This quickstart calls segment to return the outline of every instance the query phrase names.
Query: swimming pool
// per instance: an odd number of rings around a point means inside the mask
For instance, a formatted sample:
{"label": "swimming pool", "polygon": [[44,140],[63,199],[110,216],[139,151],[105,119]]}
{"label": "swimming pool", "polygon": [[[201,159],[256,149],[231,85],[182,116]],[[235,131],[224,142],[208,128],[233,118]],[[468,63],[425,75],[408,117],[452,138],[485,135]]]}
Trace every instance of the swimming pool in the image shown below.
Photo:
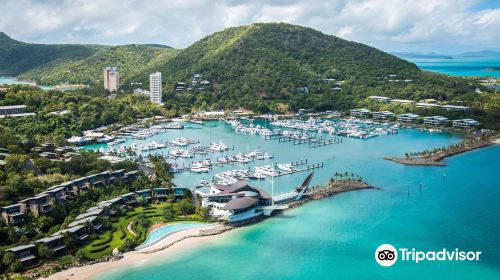
{"label": "swimming pool", "polygon": [[158,242],[164,238],[176,232],[189,229],[200,228],[208,227],[213,224],[202,223],[200,222],[188,222],[184,223],[169,224],[158,228],[151,231],[144,242],[135,249],[140,249],[148,247]]}

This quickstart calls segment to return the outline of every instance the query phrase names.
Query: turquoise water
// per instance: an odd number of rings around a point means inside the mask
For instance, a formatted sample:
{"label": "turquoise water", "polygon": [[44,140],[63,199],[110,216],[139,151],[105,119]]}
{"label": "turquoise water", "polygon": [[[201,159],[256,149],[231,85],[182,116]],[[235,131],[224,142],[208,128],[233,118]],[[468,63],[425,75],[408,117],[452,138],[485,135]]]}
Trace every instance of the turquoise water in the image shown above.
{"label": "turquoise water", "polygon": [[181,223],[166,225],[157,229],[153,231],[148,235],[146,239],[139,247],[144,248],[152,245],[156,243],[171,234],[180,231],[184,230],[189,229],[199,228],[208,226],[208,224],[195,222],[195,223],[190,222],[188,223]]}
{"label": "turquoise water", "polygon": [[[226,126],[218,125],[210,128],[198,129],[188,128],[183,131],[168,131],[169,138],[176,134],[203,139],[211,137],[213,142],[220,139],[243,150],[257,148],[275,153],[278,162],[304,158],[325,163],[325,168],[317,170],[313,184],[325,183],[334,171],[348,171],[361,175],[365,181],[382,189],[351,192],[311,203],[260,223],[233,231],[221,238],[215,238],[203,246],[185,251],[174,258],[152,260],[146,265],[122,268],[101,275],[98,279],[201,279],[346,279],[402,279],[440,278],[447,279],[500,279],[500,176],[500,146],[497,145],[455,156],[446,160],[447,167],[410,167],[383,160],[382,156],[402,154],[459,142],[459,137],[443,133],[436,134],[406,129],[394,136],[386,135],[366,140],[344,139],[344,143],[320,148],[311,148],[262,140],[261,136],[234,134]],[[383,243],[423,250],[459,249],[483,251],[481,262],[397,263],[391,268],[380,267],[374,260],[374,250]],[[303,180],[306,173],[278,178],[275,183],[277,191],[286,191]],[[194,184],[203,176],[185,173],[175,177],[178,184]],[[261,181],[251,183],[271,191],[269,182]],[[424,187],[419,192],[419,183]]]}
{"label": "turquoise water", "polygon": [[496,67],[500,67],[500,58],[456,58],[452,59],[432,58],[403,58],[416,64],[421,69],[454,76],[475,76],[484,77],[486,76],[500,78],[500,71],[488,71],[487,68]]}
{"label": "turquoise water", "polygon": [[[22,85],[29,85],[36,86],[34,83],[30,82],[19,81],[14,77],[0,77],[0,85],[4,84],[5,85],[11,85],[15,84]],[[54,87],[52,86],[48,86],[38,85],[38,87],[43,88],[41,89],[47,90],[54,89]]]}

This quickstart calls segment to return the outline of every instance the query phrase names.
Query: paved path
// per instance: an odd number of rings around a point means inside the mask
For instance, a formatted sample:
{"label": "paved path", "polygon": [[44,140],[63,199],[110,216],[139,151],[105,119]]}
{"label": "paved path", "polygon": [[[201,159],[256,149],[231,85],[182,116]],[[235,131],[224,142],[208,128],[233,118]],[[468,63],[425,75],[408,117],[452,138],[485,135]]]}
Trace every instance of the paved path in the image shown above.
{"label": "paved path", "polygon": [[132,227],[133,222],[130,222],[127,226],[127,230],[134,236],[136,236],[136,234],[133,230]]}

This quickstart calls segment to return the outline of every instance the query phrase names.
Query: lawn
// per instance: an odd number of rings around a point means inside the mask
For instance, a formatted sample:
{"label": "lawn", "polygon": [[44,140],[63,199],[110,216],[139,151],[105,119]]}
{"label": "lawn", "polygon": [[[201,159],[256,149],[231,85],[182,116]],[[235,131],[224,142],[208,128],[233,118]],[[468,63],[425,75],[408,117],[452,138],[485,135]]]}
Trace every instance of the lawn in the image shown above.
{"label": "lawn", "polygon": [[111,229],[98,233],[99,238],[93,240],[82,248],[85,257],[89,259],[95,259],[111,253],[115,248],[119,248],[124,244],[126,239],[134,239],[135,237],[127,230],[127,226],[132,222],[132,229],[140,238],[140,242],[144,241],[147,235],[147,228],[143,228],[137,221],[138,214],[144,213],[152,225],[159,223],[168,223],[178,221],[185,221],[190,219],[187,217],[174,217],[174,219],[167,221],[163,216],[163,208],[170,202],[165,202],[157,204],[151,204],[146,207],[139,207],[129,211],[118,219],[118,221],[114,222]]}

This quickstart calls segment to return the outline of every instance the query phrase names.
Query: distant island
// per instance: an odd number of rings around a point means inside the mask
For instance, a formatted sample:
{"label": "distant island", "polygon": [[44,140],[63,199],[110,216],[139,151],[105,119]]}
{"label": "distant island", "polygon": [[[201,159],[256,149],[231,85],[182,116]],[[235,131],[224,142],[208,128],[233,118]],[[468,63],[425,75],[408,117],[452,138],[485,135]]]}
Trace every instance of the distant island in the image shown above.
{"label": "distant island", "polygon": [[500,58],[500,52],[493,51],[489,50],[483,50],[481,51],[475,51],[465,52],[457,54],[441,54],[432,52],[428,53],[410,52],[392,52],[392,54],[397,56],[401,58],[419,58],[423,59],[428,58],[449,59],[468,58]]}

